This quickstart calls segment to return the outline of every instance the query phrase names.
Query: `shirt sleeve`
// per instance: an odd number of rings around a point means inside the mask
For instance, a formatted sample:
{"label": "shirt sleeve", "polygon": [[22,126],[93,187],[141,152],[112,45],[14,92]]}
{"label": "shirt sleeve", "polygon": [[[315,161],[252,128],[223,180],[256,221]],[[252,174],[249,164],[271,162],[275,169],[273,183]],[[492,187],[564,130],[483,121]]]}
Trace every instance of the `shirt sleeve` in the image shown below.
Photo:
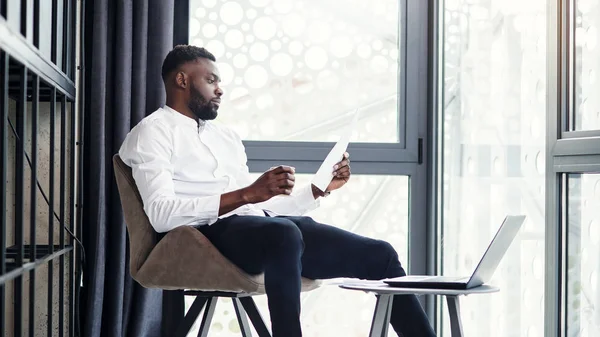
{"label": "shirt sleeve", "polygon": [[[320,201],[314,198],[311,185],[309,184],[305,186],[295,186],[291,195],[279,195],[260,203],[255,204],[256,207],[266,211],[271,215],[294,216],[300,216],[319,207]],[[247,187],[254,182],[250,174],[247,164],[247,156],[241,139],[235,134],[240,146],[239,160],[241,164],[237,180],[241,186]]]}
{"label": "shirt sleeve", "polygon": [[167,127],[156,121],[150,121],[136,127],[126,138],[119,152],[121,159],[132,169],[132,173],[143,202],[144,210],[155,230],[160,233],[167,232],[180,226],[210,224],[217,221],[220,204],[220,195],[186,198],[176,197],[173,180],[173,166],[171,162],[172,148],[172,134]]}

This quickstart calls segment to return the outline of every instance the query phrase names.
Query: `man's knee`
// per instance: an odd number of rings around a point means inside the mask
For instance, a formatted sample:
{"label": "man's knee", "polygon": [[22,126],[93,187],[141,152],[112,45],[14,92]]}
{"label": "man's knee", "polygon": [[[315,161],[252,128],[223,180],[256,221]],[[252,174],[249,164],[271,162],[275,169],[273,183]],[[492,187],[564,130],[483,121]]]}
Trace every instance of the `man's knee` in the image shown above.
{"label": "man's knee", "polygon": [[405,276],[406,274],[400,263],[397,251],[393,247],[389,242],[381,240],[376,240],[375,244],[375,248],[376,254],[378,258],[383,264],[383,270],[379,272],[381,272],[381,278],[384,278],[400,276]]}
{"label": "man's knee", "polygon": [[386,241],[382,240],[376,240],[374,244],[375,244],[375,250],[380,258],[388,260],[398,260],[398,255],[396,251],[390,243]]}
{"label": "man's knee", "polygon": [[286,249],[304,249],[304,244],[302,234],[300,230],[295,223],[287,219],[281,218],[269,218],[268,231],[274,247]]}
{"label": "man's knee", "polygon": [[289,220],[294,223],[299,227],[314,226],[319,225],[312,217],[306,216],[288,216],[283,218]]}

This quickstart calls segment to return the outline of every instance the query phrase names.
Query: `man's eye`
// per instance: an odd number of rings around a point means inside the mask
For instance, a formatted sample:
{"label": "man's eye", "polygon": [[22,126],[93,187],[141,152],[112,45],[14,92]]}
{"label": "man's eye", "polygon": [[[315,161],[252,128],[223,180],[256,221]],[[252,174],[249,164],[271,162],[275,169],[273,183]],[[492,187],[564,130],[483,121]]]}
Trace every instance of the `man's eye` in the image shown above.
{"label": "man's eye", "polygon": [[209,84],[215,83],[214,82],[214,80],[213,79],[209,79],[207,80]]}

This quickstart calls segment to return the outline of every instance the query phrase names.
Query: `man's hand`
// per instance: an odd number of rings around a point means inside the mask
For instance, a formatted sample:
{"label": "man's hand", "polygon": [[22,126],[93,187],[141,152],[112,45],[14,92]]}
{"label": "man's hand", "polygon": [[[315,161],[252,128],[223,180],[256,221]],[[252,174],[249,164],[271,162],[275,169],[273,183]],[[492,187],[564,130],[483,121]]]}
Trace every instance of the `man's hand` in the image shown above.
{"label": "man's hand", "polygon": [[313,191],[313,195],[316,197],[325,195],[325,192],[329,192],[340,188],[344,185],[349,181],[351,175],[349,155],[348,152],[345,152],[341,161],[334,165],[332,173],[334,177],[324,192],[320,191],[316,186],[312,186]]}
{"label": "man's hand", "polygon": [[295,183],[294,168],[282,165],[271,169],[263,174],[251,185],[243,189],[243,199],[248,203],[257,203],[265,201],[277,195],[283,194],[290,195]]}
{"label": "man's hand", "polygon": [[341,161],[336,164],[333,168],[333,173],[334,177],[328,186],[326,190],[328,191],[332,191],[340,188],[348,182],[350,178],[351,174],[350,166],[349,153],[345,152]]}

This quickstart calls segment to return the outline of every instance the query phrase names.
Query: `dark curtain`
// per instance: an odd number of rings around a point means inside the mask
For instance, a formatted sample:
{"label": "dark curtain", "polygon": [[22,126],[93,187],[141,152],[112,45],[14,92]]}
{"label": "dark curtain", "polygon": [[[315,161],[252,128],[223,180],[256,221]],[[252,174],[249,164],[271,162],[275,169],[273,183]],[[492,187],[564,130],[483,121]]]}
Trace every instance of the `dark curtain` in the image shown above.
{"label": "dark curtain", "polygon": [[85,93],[84,130],[83,215],[82,230],[86,255],[81,308],[83,336],[92,337],[138,337],[161,336],[162,290],[146,289],[133,281],[129,273],[129,256],[126,229],[112,167],[112,157],[118,150],[127,133],[145,116],[164,104],[165,96],[160,73],[163,59],[173,45],[173,0],[87,0],[85,4],[84,25],[85,29],[84,50],[85,73],[84,88]]}

